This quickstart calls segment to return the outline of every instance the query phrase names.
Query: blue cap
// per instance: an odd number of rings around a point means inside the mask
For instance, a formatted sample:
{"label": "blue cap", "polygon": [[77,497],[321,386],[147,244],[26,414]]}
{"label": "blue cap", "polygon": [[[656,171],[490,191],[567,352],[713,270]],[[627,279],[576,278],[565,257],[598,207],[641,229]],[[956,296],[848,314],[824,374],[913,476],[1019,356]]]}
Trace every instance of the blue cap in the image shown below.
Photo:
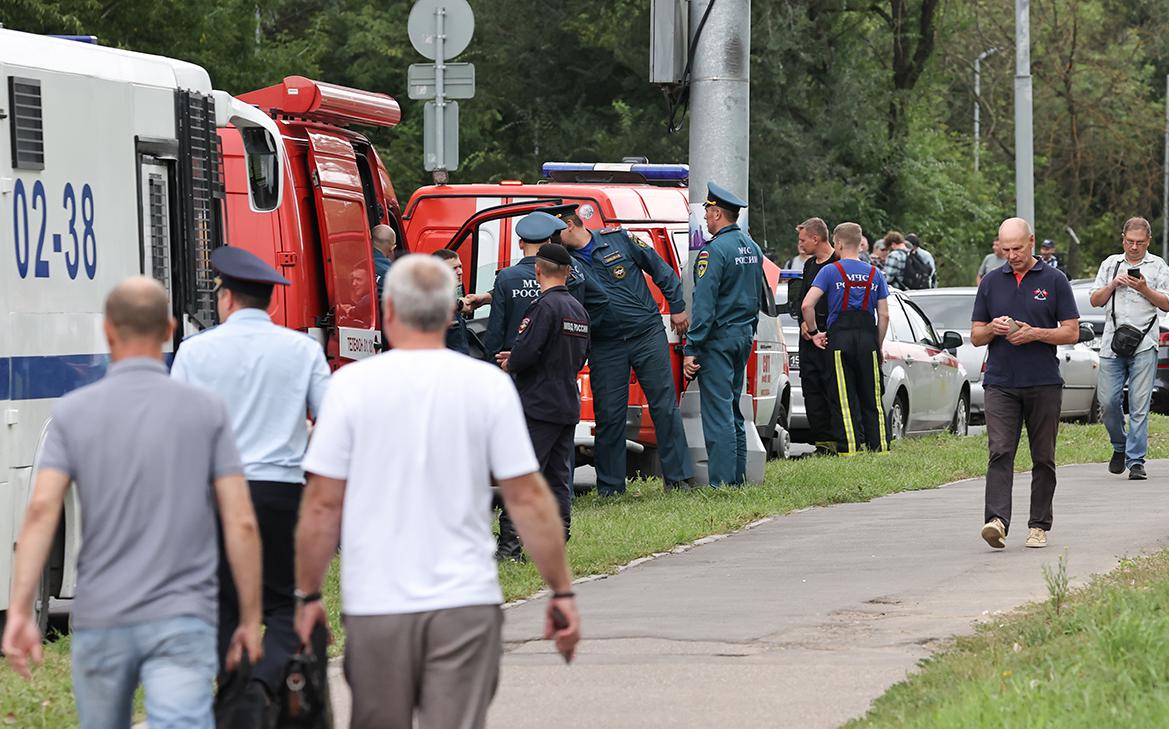
{"label": "blue cap", "polygon": [[515,226],[516,233],[523,241],[531,243],[541,242],[550,239],[553,234],[567,228],[566,223],[554,216],[542,211],[537,211],[524,216]]}
{"label": "blue cap", "polygon": [[211,265],[219,276],[219,285],[227,289],[243,293],[261,295],[269,293],[273,285],[289,285],[289,281],[268,264],[252,253],[241,248],[230,246],[224,246],[214,250],[211,255]]}
{"label": "blue cap", "polygon": [[708,194],[707,199],[704,203],[704,206],[717,206],[735,212],[742,208],[747,207],[748,203],[716,183],[710,182],[708,185]]}

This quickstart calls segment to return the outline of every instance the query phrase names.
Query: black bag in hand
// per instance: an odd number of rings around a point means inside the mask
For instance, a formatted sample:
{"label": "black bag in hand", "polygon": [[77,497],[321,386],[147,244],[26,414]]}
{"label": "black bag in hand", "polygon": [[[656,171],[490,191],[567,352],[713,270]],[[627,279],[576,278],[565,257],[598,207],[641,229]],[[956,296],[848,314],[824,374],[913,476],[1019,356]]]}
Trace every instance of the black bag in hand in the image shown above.
{"label": "black bag in hand", "polygon": [[310,654],[303,645],[300,652],[290,658],[285,668],[277,699],[277,715],[275,729],[332,729],[332,719],[327,676],[327,642],[327,631],[319,625],[312,638],[313,648]]}
{"label": "black bag in hand", "polygon": [[268,707],[267,694],[262,684],[252,679],[252,665],[245,651],[237,668],[222,679],[214,701],[214,716],[216,729],[266,729],[266,711]]}

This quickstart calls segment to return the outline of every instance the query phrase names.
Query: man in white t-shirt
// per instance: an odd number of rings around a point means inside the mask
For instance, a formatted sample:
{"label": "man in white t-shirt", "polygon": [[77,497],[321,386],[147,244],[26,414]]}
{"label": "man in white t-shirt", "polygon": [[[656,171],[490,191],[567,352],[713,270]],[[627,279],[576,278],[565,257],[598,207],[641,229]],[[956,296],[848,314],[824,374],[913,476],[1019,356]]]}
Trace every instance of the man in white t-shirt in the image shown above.
{"label": "man in white t-shirt", "polygon": [[445,349],[444,337],[455,307],[453,272],[439,260],[418,255],[395,261],[384,288],[384,324],[392,350],[342,369],[335,375],[321,410],[303,466],[310,475],[297,531],[297,631],[306,641],[315,625],[328,621],[319,595],[323,578],[339,542],[343,546],[341,566],[342,613],[347,635],[345,673],[353,694],[352,728],[409,729],[416,715],[422,727],[482,727],[497,683],[501,652],[502,602],[492,537],[491,480],[495,479],[530,557],[552,589],[545,632],[568,661],[581,635],[558,509],[535,460],[519,398],[511,379],[498,368]]}

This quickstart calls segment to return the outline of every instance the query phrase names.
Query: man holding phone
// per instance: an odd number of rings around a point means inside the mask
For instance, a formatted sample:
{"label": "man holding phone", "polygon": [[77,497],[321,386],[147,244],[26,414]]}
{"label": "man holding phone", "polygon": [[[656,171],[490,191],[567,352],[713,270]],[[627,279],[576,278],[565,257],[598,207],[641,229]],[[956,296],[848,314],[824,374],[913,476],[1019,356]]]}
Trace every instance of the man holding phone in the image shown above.
{"label": "man holding phone", "polygon": [[[1101,345],[1097,393],[1114,453],[1109,463],[1109,472],[1121,475],[1127,468],[1130,480],[1143,480],[1147,477],[1144,466],[1148,439],[1148,416],[1156,371],[1160,312],[1169,311],[1169,269],[1163,259],[1148,252],[1152,228],[1145,218],[1135,217],[1126,221],[1122,230],[1123,253],[1111,255],[1101,263],[1090,297],[1091,305],[1108,309]],[[1126,431],[1123,404],[1126,386],[1128,391],[1128,422]]]}
{"label": "man holding phone", "polygon": [[1033,465],[1028,536],[1024,546],[1037,548],[1046,546],[1053,519],[1052,504],[1056,483],[1055,454],[1063,387],[1055,346],[1077,342],[1079,315],[1067,277],[1035,256],[1035,238],[1026,219],[1009,218],[999,228],[999,248],[1007,263],[988,272],[979,284],[972,315],[971,343],[975,346],[989,346],[984,380],[989,459],[986,481],[984,525],[980,535],[993,548],[1003,549],[1010,524],[1014,463],[1024,422],[1027,428]]}

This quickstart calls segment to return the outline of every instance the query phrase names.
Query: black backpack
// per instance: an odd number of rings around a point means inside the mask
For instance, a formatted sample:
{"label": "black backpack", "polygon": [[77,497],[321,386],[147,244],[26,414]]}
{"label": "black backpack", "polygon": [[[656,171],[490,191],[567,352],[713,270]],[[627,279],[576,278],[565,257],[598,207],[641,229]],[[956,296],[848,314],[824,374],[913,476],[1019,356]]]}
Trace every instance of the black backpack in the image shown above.
{"label": "black backpack", "polygon": [[919,253],[917,247],[908,251],[902,277],[902,281],[906,290],[927,289],[931,287],[932,271],[928,261]]}

